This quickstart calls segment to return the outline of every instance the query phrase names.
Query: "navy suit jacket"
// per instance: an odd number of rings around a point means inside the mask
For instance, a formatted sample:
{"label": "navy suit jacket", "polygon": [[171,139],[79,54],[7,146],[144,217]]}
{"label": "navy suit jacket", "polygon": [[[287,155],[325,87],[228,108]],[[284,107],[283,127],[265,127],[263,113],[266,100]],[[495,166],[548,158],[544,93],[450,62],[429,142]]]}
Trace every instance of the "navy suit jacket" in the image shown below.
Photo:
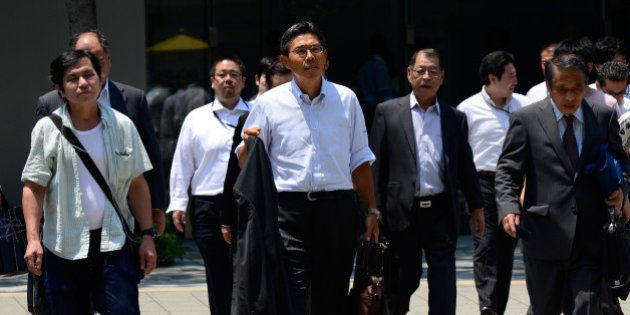
{"label": "navy suit jacket", "polygon": [[[376,157],[376,161],[372,165],[378,205],[383,214],[386,227],[393,231],[401,231],[407,228],[411,222],[411,213],[416,189],[417,159],[417,151],[412,120],[409,95],[378,104],[370,136],[370,146]],[[461,205],[458,195],[460,191],[464,193],[470,209],[483,208],[480,189],[471,149],[468,143],[468,130],[466,118],[464,114],[448,105],[439,104],[443,149],[445,184],[452,201],[453,220],[452,233],[458,234]]]}
{"label": "navy suit jacket", "polygon": [[[166,198],[164,189],[165,185],[160,151],[151,117],[149,111],[144,91],[131,86],[109,80],[109,88],[111,107],[129,117],[133,122],[138,131],[153,167],[153,169],[145,173],[144,176],[148,183],[151,195],[152,208],[166,209]],[[37,120],[49,115],[55,110],[63,105],[64,101],[57,91],[53,90],[39,97],[36,112]]]}

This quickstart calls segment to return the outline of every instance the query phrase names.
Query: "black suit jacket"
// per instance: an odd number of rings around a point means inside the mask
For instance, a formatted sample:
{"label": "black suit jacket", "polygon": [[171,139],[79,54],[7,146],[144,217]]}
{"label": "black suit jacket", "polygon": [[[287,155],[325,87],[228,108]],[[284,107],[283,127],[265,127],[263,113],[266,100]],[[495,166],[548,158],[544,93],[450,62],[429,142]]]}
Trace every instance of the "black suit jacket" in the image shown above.
{"label": "black suit jacket", "polygon": [[[401,231],[409,226],[411,213],[416,189],[416,175],[418,171],[416,161],[416,146],[412,121],[409,95],[378,104],[370,136],[370,146],[376,156],[376,161],[372,164],[378,205],[383,213],[386,226],[392,231]],[[468,143],[468,128],[465,115],[459,111],[447,105],[439,104],[443,149],[443,156],[445,167],[445,185],[451,197],[454,214],[453,233],[457,235],[461,208],[458,196],[458,191],[463,191],[471,209],[483,207],[477,175],[473,160],[471,148]]]}
{"label": "black suit jacket", "polygon": [[[131,86],[109,80],[109,88],[111,107],[129,117],[133,122],[138,131],[151,162],[154,168],[144,174],[148,183],[151,194],[152,208],[166,209],[167,205],[164,189],[165,185],[162,167],[161,156],[158,143],[146,100],[144,91]],[[57,91],[53,90],[39,97],[36,110],[37,120],[49,115],[55,110],[63,105],[64,101]]]}
{"label": "black suit jacket", "polygon": [[284,250],[278,226],[278,193],[275,185],[270,162],[263,142],[256,137],[249,137],[248,142],[248,158],[234,185],[234,192],[238,206],[238,233],[234,234],[236,250],[234,257],[234,280],[232,298],[232,314],[290,314],[288,283],[282,267],[282,254]]}
{"label": "black suit jacket", "polygon": [[234,152],[238,146],[243,140],[241,136],[245,121],[246,121],[250,112],[246,112],[239,117],[233,136],[233,143],[230,152],[230,157],[229,159],[223,193],[225,200],[223,209],[221,211],[221,224],[232,226],[236,226],[236,211],[237,206],[233,190],[241,169],[238,162],[238,157]]}
{"label": "black suit jacket", "polygon": [[[531,258],[549,260],[564,260],[569,258],[575,241],[580,246],[588,246],[595,249],[602,246],[603,236],[601,228],[607,214],[602,194],[593,175],[583,172],[583,167],[589,163],[594,163],[598,157],[602,144],[608,144],[608,149],[622,164],[625,174],[630,174],[619,136],[619,127],[615,111],[607,107],[596,105],[590,106],[584,101],[581,106],[584,116],[584,138],[578,166],[575,171],[563,146],[557,123],[550,99],[546,99],[528,106],[512,114],[510,118],[510,125],[498,163],[495,183],[500,221],[509,213],[520,213],[520,223],[524,232],[521,234],[524,255]],[[523,207],[520,206],[519,195],[526,178],[525,197]],[[627,184],[622,188],[627,192]]]}

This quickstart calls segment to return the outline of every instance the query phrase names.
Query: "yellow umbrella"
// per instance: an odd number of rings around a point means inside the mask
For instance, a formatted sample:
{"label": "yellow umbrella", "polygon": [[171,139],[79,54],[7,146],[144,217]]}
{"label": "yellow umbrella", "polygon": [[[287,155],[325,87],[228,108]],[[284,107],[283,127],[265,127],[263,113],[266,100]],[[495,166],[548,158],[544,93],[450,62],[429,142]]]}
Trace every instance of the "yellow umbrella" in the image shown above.
{"label": "yellow umbrella", "polygon": [[184,34],[180,34],[160,42],[148,48],[147,50],[153,52],[165,52],[176,51],[199,50],[208,49],[208,43],[202,40]]}

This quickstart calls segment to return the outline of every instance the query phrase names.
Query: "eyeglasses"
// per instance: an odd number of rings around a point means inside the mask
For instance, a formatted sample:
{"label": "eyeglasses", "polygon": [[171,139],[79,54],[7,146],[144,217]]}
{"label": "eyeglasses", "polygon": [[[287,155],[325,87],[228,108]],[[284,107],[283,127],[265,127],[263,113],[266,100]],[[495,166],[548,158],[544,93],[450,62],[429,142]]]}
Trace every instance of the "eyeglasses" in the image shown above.
{"label": "eyeglasses", "polygon": [[213,75],[221,79],[223,79],[227,78],[228,75],[233,78],[235,79],[239,79],[242,75],[240,72],[232,71],[228,72],[220,72]]}
{"label": "eyeglasses", "polygon": [[438,77],[440,75],[440,71],[436,69],[430,68],[432,69],[428,69],[420,68],[418,69],[408,68],[415,73],[417,77],[422,77],[426,74],[428,74],[429,77],[432,78]]}
{"label": "eyeglasses", "polygon": [[614,91],[607,89],[604,87],[603,89],[602,87],[602,91],[611,96],[618,99],[619,98],[624,97],[626,94],[626,90],[618,92],[615,93]]}
{"label": "eyeglasses", "polygon": [[309,47],[305,46],[301,46],[297,47],[290,52],[297,54],[299,57],[304,58],[307,56],[309,50],[313,56],[318,55],[324,52],[325,48],[321,45],[317,44],[313,45]]}

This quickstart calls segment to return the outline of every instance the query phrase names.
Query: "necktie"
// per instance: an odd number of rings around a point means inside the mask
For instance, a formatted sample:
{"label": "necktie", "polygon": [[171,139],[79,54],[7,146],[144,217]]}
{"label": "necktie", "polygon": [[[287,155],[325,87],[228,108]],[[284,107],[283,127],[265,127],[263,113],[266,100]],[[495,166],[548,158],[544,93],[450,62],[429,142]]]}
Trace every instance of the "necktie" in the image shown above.
{"label": "necktie", "polygon": [[573,125],[574,115],[566,115],[562,118],[565,120],[567,126],[563,136],[562,144],[570,160],[572,167],[576,171],[577,166],[579,158],[578,148],[574,132]]}

